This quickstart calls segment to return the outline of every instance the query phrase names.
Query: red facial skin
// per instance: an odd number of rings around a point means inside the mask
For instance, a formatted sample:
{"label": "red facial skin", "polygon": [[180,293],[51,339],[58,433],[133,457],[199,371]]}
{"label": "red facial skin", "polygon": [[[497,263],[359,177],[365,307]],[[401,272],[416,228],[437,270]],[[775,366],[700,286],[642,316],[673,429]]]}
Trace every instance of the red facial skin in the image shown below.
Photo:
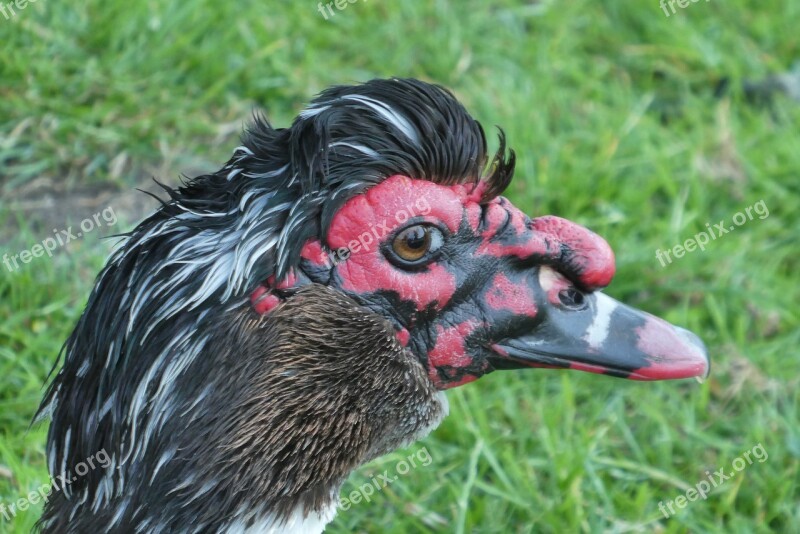
{"label": "red facial skin", "polygon": [[581,226],[564,219],[553,216],[543,216],[532,220],[531,230],[537,234],[556,237],[557,242],[567,244],[574,253],[571,263],[579,274],[579,281],[588,291],[604,288],[610,284],[615,273],[615,257],[613,251],[606,241],[596,234]]}
{"label": "red facial skin", "polygon": [[337,267],[343,290],[355,293],[368,293],[380,288],[390,289],[398,293],[402,300],[414,302],[420,312],[433,304],[440,309],[446,306],[456,289],[456,276],[438,263],[431,264],[428,270],[420,272],[410,272],[397,268],[389,262],[380,250],[378,239],[382,242],[389,238],[393,231],[407,222],[406,214],[420,216],[426,221],[442,223],[453,233],[457,232],[463,216],[466,193],[464,186],[443,187],[424,180],[414,180],[401,176],[394,176],[360,195],[349,200],[334,217],[328,235],[328,243],[332,249],[347,248],[352,244],[359,244],[350,251],[349,258]]}
{"label": "red facial skin", "polygon": [[290,272],[283,281],[277,284],[274,283],[274,276],[269,277],[265,283],[254,290],[250,297],[254,310],[261,315],[267,313],[276,307],[282,301],[279,297],[273,293],[269,293],[269,289],[287,289],[295,286],[297,281],[296,275]]}
{"label": "red facial skin", "polygon": [[320,241],[318,240],[310,240],[304,246],[301,253],[301,257],[306,260],[317,266],[326,266],[330,264],[329,255],[324,250]]}
{"label": "red facial skin", "polygon": [[[589,291],[606,287],[611,281],[615,272],[615,258],[612,250],[604,240],[592,232],[567,220],[552,216],[545,216],[531,220],[523,213],[501,198],[491,202],[487,209],[488,228],[483,232],[484,241],[477,252],[499,257],[512,256],[527,258],[534,256],[557,258],[562,245],[567,245],[573,253],[571,265],[573,271],[579,274],[578,278],[581,285]],[[519,235],[527,237],[520,242],[511,244],[492,242],[491,239],[510,217],[509,224]]]}
{"label": "red facial skin", "polygon": [[[330,266],[340,290],[350,294],[367,295],[382,290],[394,292],[400,301],[411,302],[418,313],[447,310],[457,289],[457,275],[449,269],[447,261],[435,261],[422,270],[405,270],[388,261],[380,246],[391,239],[394,231],[406,226],[410,218],[443,227],[453,235],[466,230],[475,237],[475,258],[539,257],[544,260],[560,261],[564,245],[574,252],[572,269],[586,288],[596,288],[608,283],[614,274],[614,256],[605,241],[586,229],[558,217],[546,217],[532,220],[504,199],[496,198],[481,206],[481,197],[485,188],[483,183],[446,186],[397,175],[348,200],[333,218],[326,239],[329,249],[345,253],[331,256],[318,240],[309,241],[302,250],[302,257],[316,266]],[[477,365],[467,347],[467,339],[483,321],[477,318],[454,325],[435,324],[432,346],[426,346],[429,374],[439,388],[446,389],[474,380],[486,372],[488,365]],[[536,317],[537,307],[530,280],[512,280],[502,273],[496,273],[486,288],[478,288],[488,309],[529,317]],[[273,295],[264,296],[274,281],[269,280],[252,294],[255,311],[265,314],[280,301]],[[405,346],[413,336],[416,321],[413,317],[411,322],[398,330],[398,337]],[[279,286],[290,287],[295,280],[287,278]],[[441,373],[452,375],[452,379],[442,380]]]}
{"label": "red facial skin", "polygon": [[493,279],[485,297],[486,304],[491,308],[497,310],[505,310],[517,315],[526,315],[534,318],[537,314],[536,299],[531,289],[530,284],[513,282],[506,276],[502,273],[497,273]]}
{"label": "red facial skin", "polygon": [[428,352],[429,370],[429,375],[439,389],[454,387],[476,380],[479,376],[468,372],[454,381],[443,383],[438,373],[430,371],[439,368],[461,369],[469,367],[473,364],[472,356],[468,354],[465,344],[466,338],[481,324],[471,319],[455,326],[446,328],[436,324],[437,334],[435,346]]}

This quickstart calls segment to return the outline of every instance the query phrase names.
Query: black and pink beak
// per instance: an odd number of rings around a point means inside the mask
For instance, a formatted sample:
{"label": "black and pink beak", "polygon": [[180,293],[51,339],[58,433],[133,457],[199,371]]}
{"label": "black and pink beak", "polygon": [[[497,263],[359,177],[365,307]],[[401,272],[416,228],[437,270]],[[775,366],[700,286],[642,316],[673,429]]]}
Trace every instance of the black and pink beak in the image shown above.
{"label": "black and pink beak", "polygon": [[[548,306],[540,310],[542,320],[533,332],[492,344],[492,349],[497,356],[489,358],[494,368],[534,367],[567,368],[638,380],[660,380],[707,376],[710,366],[705,346],[697,336],[687,330],[673,325],[652,315],[621,303],[601,292],[573,293],[572,302]],[[539,277],[543,285],[558,279],[558,274],[547,267],[542,267]]]}
{"label": "black and pink beak", "polygon": [[508,336],[490,344],[489,364],[495,369],[527,367],[567,368],[638,380],[661,380],[708,376],[710,365],[706,349],[702,341],[694,334],[654,316],[621,303],[598,290],[609,283],[614,273],[614,255],[607,243],[597,235],[578,225],[556,217],[543,217],[526,221],[524,232],[517,232],[513,239],[514,255],[520,257],[520,249],[539,248],[538,265],[526,275],[516,277],[516,282],[527,286],[523,289],[536,303],[535,314],[511,317],[500,312],[499,322],[507,324]]}

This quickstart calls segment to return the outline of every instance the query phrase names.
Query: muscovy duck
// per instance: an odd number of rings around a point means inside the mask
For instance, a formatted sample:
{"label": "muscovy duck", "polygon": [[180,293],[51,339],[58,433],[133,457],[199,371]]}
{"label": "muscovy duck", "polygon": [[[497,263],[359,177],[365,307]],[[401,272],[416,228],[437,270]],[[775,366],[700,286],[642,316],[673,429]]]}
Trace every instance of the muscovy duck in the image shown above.
{"label": "muscovy duck", "polygon": [[99,275],[82,316],[62,351],[63,362],[42,403],[39,414],[53,417],[46,446],[51,476],[72,474],[74,466],[102,450],[112,459],[108,467],[91,470],[51,496],[38,526],[47,533],[122,532],[152,533],[201,532],[320,532],[333,517],[342,483],[361,464],[426,436],[449,412],[444,390],[468,383],[496,369],[569,368],[639,380],[673,379],[707,375],[709,363],[703,343],[692,333],[618,302],[599,291],[611,282],[616,265],[610,245],[588,229],[552,215],[531,219],[500,195],[512,178],[515,159],[500,130],[498,151],[490,158],[482,128],[445,88],[411,79],[389,79],[326,89],[286,128],[274,128],[258,115],[229,160],[218,172],[185,181],[152,214],[127,235]]}

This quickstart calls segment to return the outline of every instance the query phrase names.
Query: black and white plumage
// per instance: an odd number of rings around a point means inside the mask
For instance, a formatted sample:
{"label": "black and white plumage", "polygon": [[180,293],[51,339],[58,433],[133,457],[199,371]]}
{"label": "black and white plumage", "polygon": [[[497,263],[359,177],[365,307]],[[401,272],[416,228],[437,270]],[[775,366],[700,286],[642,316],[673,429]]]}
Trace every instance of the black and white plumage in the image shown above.
{"label": "black and white plumage", "polygon": [[[308,238],[322,236],[338,205],[388,176],[398,173],[450,183],[479,176],[486,160],[484,139],[479,125],[443,91],[410,79],[328,89],[300,114],[290,129],[275,129],[259,117],[229,162],[217,173],[196,178],[177,190],[166,189],[170,199],[132,231],[101,273],[86,308],[64,348],[64,365],[50,387],[42,409],[53,411],[48,443],[48,463],[51,474],[59,474],[103,448],[114,458],[107,472],[96,470],[77,481],[46,509],[42,524],[47,532],[82,531],[75,518],[89,517],[86,527],[122,528],[135,523],[145,525],[146,532],[175,531],[176,526],[162,498],[146,509],[128,496],[159,493],[151,490],[161,470],[176,456],[175,432],[218,410],[220,402],[208,377],[218,375],[228,385],[237,385],[237,377],[226,376],[222,368],[197,369],[231,356],[224,337],[213,335],[249,306],[249,295],[260,282],[273,275],[282,276],[299,261],[301,247]],[[240,502],[227,511],[214,510],[211,522],[192,521],[201,532],[232,520],[243,522],[258,507]],[[198,453],[205,463],[215,459],[208,447],[207,429],[199,425],[187,439],[199,440]],[[206,482],[186,479],[187,493],[201,491]],[[180,486],[181,478],[170,478],[165,484]]]}
{"label": "black and white plumage", "polygon": [[[84,312],[63,350],[63,362],[39,410],[52,416],[47,448],[49,472],[56,477],[102,449],[113,459],[107,469],[95,469],[52,497],[39,524],[42,532],[319,532],[333,516],[340,486],[353,468],[428,434],[448,412],[443,390],[467,382],[493,370],[523,365],[571,366],[563,361],[532,359],[523,335],[541,329],[548,294],[585,294],[588,303],[613,274],[613,256],[605,243],[589,231],[555,218],[529,220],[498,196],[511,180],[515,156],[506,156],[502,134],[500,149],[489,162],[483,129],[445,89],[414,80],[391,79],[327,89],[299,114],[290,128],[278,129],[257,118],[225,167],[171,190],[159,209],[130,232],[99,275]],[[458,203],[457,220],[419,218],[389,232],[380,247],[340,263],[320,261],[314,252],[327,253],[338,232],[361,231],[377,208],[354,208],[379,186]],[[707,361],[698,340],[677,334],[686,355],[675,372],[667,375],[639,349],[607,366],[609,374],[634,377],[642,368],[660,369],[648,378],[672,378],[706,373]],[[610,321],[619,320],[666,335],[646,317],[624,315],[603,297],[575,323],[592,338],[592,350],[604,346]],[[407,266],[388,249],[407,231],[438,232],[446,253]],[[531,312],[509,294],[507,307],[492,297],[511,283],[532,294]],[[381,262],[370,288],[356,269],[372,260]],[[454,342],[448,327],[470,324]]]}

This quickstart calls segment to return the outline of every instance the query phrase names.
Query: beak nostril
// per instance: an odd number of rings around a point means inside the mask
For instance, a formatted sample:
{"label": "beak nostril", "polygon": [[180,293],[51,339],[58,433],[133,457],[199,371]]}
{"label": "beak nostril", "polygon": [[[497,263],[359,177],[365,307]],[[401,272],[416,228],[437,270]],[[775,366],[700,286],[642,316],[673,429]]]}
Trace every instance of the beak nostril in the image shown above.
{"label": "beak nostril", "polygon": [[585,299],[584,294],[575,288],[573,287],[559,291],[558,296],[561,303],[565,306],[572,309],[577,309],[582,308],[585,304]]}

